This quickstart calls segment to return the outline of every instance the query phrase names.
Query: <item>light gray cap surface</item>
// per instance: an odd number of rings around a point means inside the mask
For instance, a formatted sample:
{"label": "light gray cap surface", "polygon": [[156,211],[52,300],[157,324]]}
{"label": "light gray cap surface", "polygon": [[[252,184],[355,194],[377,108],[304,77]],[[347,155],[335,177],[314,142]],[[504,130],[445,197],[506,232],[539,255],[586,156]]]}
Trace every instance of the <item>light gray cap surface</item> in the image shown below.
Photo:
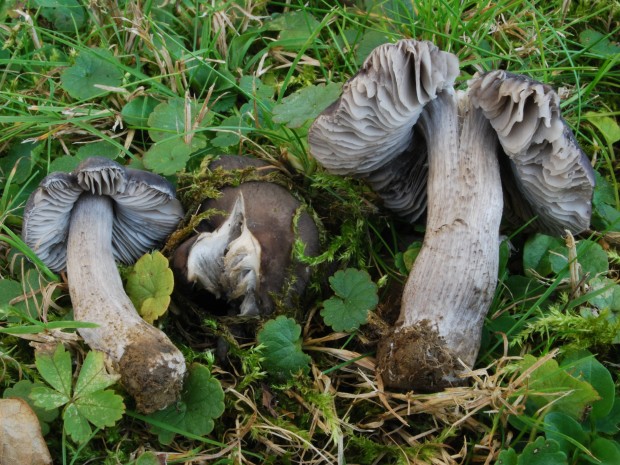
{"label": "light gray cap surface", "polygon": [[109,196],[114,202],[113,246],[115,259],[126,264],[132,263],[147,251],[154,248],[175,229],[183,214],[182,206],[176,198],[173,186],[165,179],[152,173],[130,169],[106,158],[94,157],[84,160],[73,173],[53,173],[47,176],[30,196],[25,209],[22,236],[24,240],[47,266],[54,271],[62,271],[66,266],[66,243],[70,225],[71,211],[81,195],[86,192],[96,195]]}

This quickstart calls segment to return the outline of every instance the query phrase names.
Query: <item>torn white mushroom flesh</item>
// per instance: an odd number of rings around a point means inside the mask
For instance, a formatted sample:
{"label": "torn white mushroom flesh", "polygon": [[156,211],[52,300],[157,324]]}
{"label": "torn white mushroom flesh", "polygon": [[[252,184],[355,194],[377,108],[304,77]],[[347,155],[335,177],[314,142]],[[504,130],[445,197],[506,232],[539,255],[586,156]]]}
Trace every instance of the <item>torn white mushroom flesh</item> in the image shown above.
{"label": "torn white mushroom flesh", "polygon": [[301,299],[311,274],[310,266],[297,259],[294,250],[295,243],[303,244],[305,256],[316,256],[319,250],[319,233],[313,219],[289,190],[271,181],[277,169],[264,161],[247,156],[223,155],[209,164],[209,169],[216,172],[220,170],[227,175],[234,173],[253,178],[236,185],[222,187],[219,197],[204,199],[198,213],[210,213],[196,228],[197,234],[187,239],[175,250],[171,262],[178,283],[194,299],[202,304],[205,297],[201,290],[227,301],[208,310],[218,313],[249,315],[269,315],[275,310],[276,302],[291,307]]}
{"label": "torn white mushroom flesh", "polygon": [[207,290],[219,298],[224,295],[228,301],[243,298],[240,307],[240,315],[259,315],[256,294],[259,290],[259,283],[261,256],[261,248],[259,243],[248,228],[246,218],[244,196],[240,192],[226,220],[215,230],[211,232],[203,232],[198,235],[187,257],[187,274],[189,282],[198,282]]}

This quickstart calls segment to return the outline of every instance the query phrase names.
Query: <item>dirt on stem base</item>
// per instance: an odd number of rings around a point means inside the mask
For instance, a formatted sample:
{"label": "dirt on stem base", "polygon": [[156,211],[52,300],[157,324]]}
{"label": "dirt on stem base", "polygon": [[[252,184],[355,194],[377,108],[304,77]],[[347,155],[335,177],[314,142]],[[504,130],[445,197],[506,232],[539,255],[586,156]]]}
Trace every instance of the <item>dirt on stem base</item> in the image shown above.
{"label": "dirt on stem base", "polygon": [[377,361],[378,373],[381,377],[385,386],[394,388],[424,392],[437,392],[449,387],[462,385],[465,381],[457,375],[463,371],[464,367],[446,346],[444,341],[428,321],[422,321],[415,326],[395,328],[380,341],[377,350]]}
{"label": "dirt on stem base", "polygon": [[169,341],[151,338],[139,340],[129,345],[119,363],[118,369],[121,374],[121,383],[134,398],[136,402],[136,408],[139,412],[147,414],[164,408],[177,400],[181,391],[183,379],[177,376],[176,382],[171,383],[172,374],[184,372],[184,362]]}

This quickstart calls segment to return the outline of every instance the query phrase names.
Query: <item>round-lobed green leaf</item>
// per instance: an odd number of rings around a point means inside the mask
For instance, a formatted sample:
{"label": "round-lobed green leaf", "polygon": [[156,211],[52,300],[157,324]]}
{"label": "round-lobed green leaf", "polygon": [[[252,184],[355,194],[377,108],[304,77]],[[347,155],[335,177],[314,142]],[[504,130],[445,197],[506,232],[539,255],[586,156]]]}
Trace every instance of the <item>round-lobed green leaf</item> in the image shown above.
{"label": "round-lobed green leaf", "polygon": [[111,87],[118,87],[122,84],[123,76],[123,72],[117,60],[112,53],[104,49],[91,49],[82,51],[78,56],[74,65],[64,70],[61,76],[62,87],[68,92],[71,97],[82,100],[87,100],[108,93],[108,91],[98,86]]}

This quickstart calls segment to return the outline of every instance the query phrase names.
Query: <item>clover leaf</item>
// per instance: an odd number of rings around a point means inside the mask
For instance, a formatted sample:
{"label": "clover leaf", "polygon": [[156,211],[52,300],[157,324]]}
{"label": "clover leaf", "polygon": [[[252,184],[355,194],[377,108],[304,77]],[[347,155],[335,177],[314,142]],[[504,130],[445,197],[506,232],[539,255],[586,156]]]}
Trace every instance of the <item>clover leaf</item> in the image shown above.
{"label": "clover leaf", "polygon": [[263,345],[263,354],[265,358],[263,362],[263,366],[268,373],[277,378],[283,380],[289,379],[295,374],[299,372],[307,373],[309,369],[310,357],[302,351],[301,328],[294,320],[281,315],[275,319],[268,321],[260,331],[257,336],[258,342]]}
{"label": "clover leaf", "polygon": [[153,253],[143,255],[135,264],[127,279],[126,291],[138,312],[147,322],[151,324],[165,313],[169,305],[174,283],[173,273],[169,266],[168,261],[160,251],[154,251]]}
{"label": "clover leaf", "polygon": [[375,308],[378,303],[377,287],[365,271],[350,268],[343,271],[339,271],[329,278],[330,284],[336,295],[323,302],[323,308],[321,312],[325,322],[335,331],[352,331],[358,328],[367,321],[369,311]]}
{"label": "clover leaf", "polygon": [[74,65],[64,70],[61,76],[62,86],[73,98],[86,100],[108,92],[102,87],[117,87],[122,84],[123,72],[112,53],[104,49],[93,49],[81,52],[77,58]]}
{"label": "clover leaf", "polygon": [[184,385],[180,400],[174,404],[164,409],[148,415],[150,419],[154,420],[152,430],[158,437],[159,442],[165,445],[170,444],[176,434],[173,430],[186,432],[195,435],[202,436],[211,432],[214,427],[214,420],[224,413],[224,393],[218,380],[212,377],[208,368],[200,364],[194,364],[190,367],[188,377]]}
{"label": "clover leaf", "polygon": [[78,443],[84,443],[92,433],[91,424],[98,428],[112,426],[122,417],[125,408],[122,398],[111,390],[105,389],[118,381],[119,375],[111,375],[106,372],[103,353],[94,351],[89,352],[85,358],[74,387],[71,383],[73,379],[71,357],[61,344],[56,347],[55,352],[36,352],[35,357],[35,364],[41,376],[51,387],[45,386],[33,386],[30,396],[37,408],[52,409],[64,406],[62,414],[65,430],[71,439]]}

